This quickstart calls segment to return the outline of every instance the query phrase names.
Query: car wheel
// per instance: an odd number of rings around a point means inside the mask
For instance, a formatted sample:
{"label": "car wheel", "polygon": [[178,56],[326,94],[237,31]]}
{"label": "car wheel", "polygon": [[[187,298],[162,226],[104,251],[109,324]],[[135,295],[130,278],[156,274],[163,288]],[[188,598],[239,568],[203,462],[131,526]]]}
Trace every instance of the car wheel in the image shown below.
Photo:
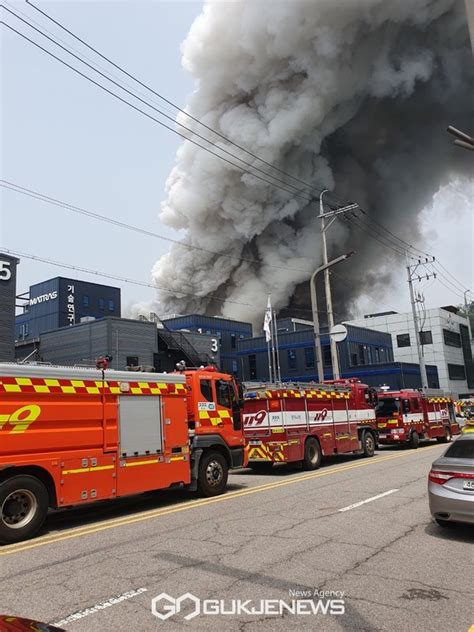
{"label": "car wheel", "polygon": [[21,541],[33,537],[40,529],[46,517],[49,503],[49,497],[45,486],[39,479],[28,475],[19,475],[4,481],[0,486],[0,543],[7,544]]}

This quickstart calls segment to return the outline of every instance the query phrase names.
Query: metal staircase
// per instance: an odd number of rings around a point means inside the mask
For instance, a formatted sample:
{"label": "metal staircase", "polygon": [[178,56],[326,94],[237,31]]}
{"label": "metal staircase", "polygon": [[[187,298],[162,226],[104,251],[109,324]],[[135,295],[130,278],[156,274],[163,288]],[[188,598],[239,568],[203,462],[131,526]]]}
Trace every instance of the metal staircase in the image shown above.
{"label": "metal staircase", "polygon": [[173,331],[166,326],[155,313],[150,313],[149,321],[157,323],[158,335],[165,343],[170,350],[181,352],[183,355],[187,365],[192,366],[199,366],[202,364],[207,364],[212,361],[209,354],[200,354],[189,341],[184,333],[180,331]]}

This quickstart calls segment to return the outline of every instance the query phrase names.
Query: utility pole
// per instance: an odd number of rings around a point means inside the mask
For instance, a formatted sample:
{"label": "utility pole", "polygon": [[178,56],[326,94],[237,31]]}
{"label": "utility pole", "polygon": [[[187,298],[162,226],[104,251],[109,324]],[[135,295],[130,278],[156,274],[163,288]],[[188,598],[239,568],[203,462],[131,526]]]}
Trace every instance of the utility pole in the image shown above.
{"label": "utility pole", "polygon": [[422,277],[415,274],[419,267],[435,261],[435,257],[427,258],[423,261],[419,258],[417,263],[411,266],[408,259],[408,252],[406,252],[407,272],[407,278],[409,286],[410,296],[414,325],[417,350],[419,362],[422,386],[423,390],[428,388],[428,383],[426,367],[422,346],[418,317],[416,310],[416,303],[413,288],[413,279],[417,276],[418,280],[425,279],[427,280],[431,277],[436,278],[436,273],[426,274]]}
{"label": "utility pole", "polygon": [[316,288],[316,278],[319,273],[345,260],[355,253],[351,251],[317,268],[312,275],[310,281],[310,288],[312,308],[313,321],[314,339],[318,380],[320,383],[324,381],[324,370],[322,352],[320,336],[319,317]]}
{"label": "utility pole", "polygon": [[[358,204],[351,204],[341,208],[325,213],[323,205],[323,195],[330,190],[326,189],[321,192],[319,199],[320,211],[321,227],[323,258],[323,265],[327,266],[324,270],[324,277],[327,315],[329,331],[335,326],[332,302],[332,297],[330,283],[327,248],[326,232],[335,220],[338,215],[358,208]],[[330,336],[331,361],[332,365],[333,379],[340,379],[339,360],[336,341]],[[331,218],[330,222],[326,223],[327,218]]]}

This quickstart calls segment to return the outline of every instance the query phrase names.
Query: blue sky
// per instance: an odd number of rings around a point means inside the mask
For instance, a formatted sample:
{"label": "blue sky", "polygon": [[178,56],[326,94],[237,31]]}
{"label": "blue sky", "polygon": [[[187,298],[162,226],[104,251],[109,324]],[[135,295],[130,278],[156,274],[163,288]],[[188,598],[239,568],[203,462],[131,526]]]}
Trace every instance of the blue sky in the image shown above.
{"label": "blue sky", "polygon": [[[107,216],[176,238],[176,233],[159,224],[158,213],[166,179],[174,163],[179,137],[135,112],[3,28],[1,32],[2,70],[2,178]],[[180,45],[201,8],[202,2],[42,2],[38,5],[131,72],[178,104],[184,104],[193,87],[192,79],[181,68]],[[167,248],[166,242],[135,234],[2,189],[2,208],[0,228],[0,243],[3,247],[122,276],[149,282],[152,265]],[[19,267],[18,290],[23,292],[31,284],[59,274],[122,286],[124,307],[135,301],[154,299],[154,290],[64,270],[23,258]],[[38,21],[41,17],[23,2],[13,2],[9,5]],[[9,24],[19,24],[13,17],[7,17]]]}
{"label": "blue sky", "polygon": [[[120,103],[3,28],[0,32],[2,84],[1,117],[2,148],[1,165],[2,178],[86,209],[175,238],[180,235],[160,224],[158,213],[166,179],[173,165],[180,138]],[[91,2],[62,2],[39,2],[41,7],[152,87],[183,107],[193,87],[193,79],[182,69],[180,46],[202,7],[202,2]],[[0,246],[149,283],[152,265],[168,248],[168,243],[82,217],[44,203],[1,189]],[[429,248],[465,286],[472,287],[472,241],[473,231],[471,203],[474,186],[472,182],[444,188],[423,216],[422,228]],[[122,287],[122,303],[125,309],[135,302],[151,302],[155,297],[154,290],[55,267],[23,258],[18,273],[18,291],[25,291],[29,285],[54,276],[68,276]],[[401,268],[398,282],[382,297],[384,306],[402,311],[410,309],[405,274]],[[427,306],[461,302],[459,291],[450,293],[437,282],[426,289]],[[23,2],[10,2],[10,6],[39,21],[41,17]],[[374,311],[374,297],[360,301],[360,311]],[[18,24],[14,18],[7,17],[9,24]]]}

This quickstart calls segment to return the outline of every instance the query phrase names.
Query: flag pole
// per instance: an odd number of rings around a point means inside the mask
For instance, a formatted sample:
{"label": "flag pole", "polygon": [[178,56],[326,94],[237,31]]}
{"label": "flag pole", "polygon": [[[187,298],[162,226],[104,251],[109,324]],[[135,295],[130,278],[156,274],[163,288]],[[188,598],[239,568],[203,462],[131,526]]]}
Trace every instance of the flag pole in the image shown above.
{"label": "flag pole", "polygon": [[268,362],[269,372],[269,383],[273,383],[272,357],[271,355],[270,344],[272,340],[272,330],[271,325],[272,317],[271,298],[271,294],[268,295],[267,306],[265,312],[263,328],[265,334],[267,345]]}
{"label": "flag pole", "polygon": [[270,345],[270,341],[268,341],[267,344],[268,361],[269,373],[269,382],[271,383],[273,382],[272,373],[272,365],[271,358]]}
{"label": "flag pole", "polygon": [[272,321],[274,324],[274,332],[276,351],[277,365],[277,380],[281,385],[281,372],[280,363],[279,350],[278,335],[277,328],[278,330],[276,313],[277,312],[273,311],[273,317]]}
{"label": "flag pole", "polygon": [[275,384],[278,380],[277,367],[277,359],[275,341],[274,328],[273,315],[273,311],[272,313],[272,319],[270,323],[270,324],[272,331],[271,342],[272,348],[273,370],[274,376],[274,380]]}

